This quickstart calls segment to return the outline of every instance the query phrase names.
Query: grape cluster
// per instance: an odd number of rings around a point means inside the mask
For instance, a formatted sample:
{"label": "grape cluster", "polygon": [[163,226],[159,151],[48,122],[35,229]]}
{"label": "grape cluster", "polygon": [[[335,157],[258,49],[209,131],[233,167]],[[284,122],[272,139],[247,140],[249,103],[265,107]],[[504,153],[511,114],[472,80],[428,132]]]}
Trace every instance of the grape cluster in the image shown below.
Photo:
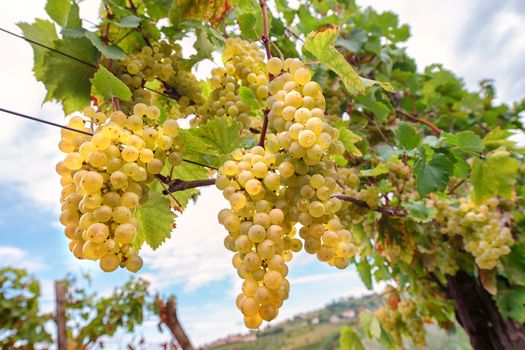
{"label": "grape cluster", "polygon": [[[170,107],[172,101],[177,100],[177,111],[182,117],[194,113],[206,113],[206,99],[203,95],[201,85],[192,73],[185,70],[181,54],[181,49],[179,45],[162,41],[152,46],[143,46],[140,52],[130,55],[120,61],[112,61],[110,68],[132,91],[133,97],[131,103],[123,103],[121,107],[125,110],[131,111],[134,103],[140,103],[151,104],[155,101],[167,105],[164,107]],[[157,81],[160,86],[153,89],[171,97],[168,99],[145,88],[145,83]]]}
{"label": "grape cluster", "polygon": [[287,203],[279,198],[281,176],[272,170],[276,160],[274,155],[257,146],[247,152],[235,151],[232,159],[224,163],[219,172],[219,176],[216,181],[216,186],[223,191],[224,196],[230,203],[231,208],[222,210],[219,214],[219,222],[229,231],[224,243],[226,248],[236,253],[231,260],[239,275],[243,279],[242,292],[237,299],[237,305],[243,314],[245,325],[250,328],[258,328],[263,320],[270,321],[275,318],[284,300],[288,298],[290,285],[287,279],[288,269],[286,262],[291,260],[293,252],[299,251],[302,247],[301,241],[295,237],[295,229],[287,217]]}
{"label": "grape cluster", "polygon": [[510,228],[505,225],[505,220],[498,209],[499,201],[497,198],[490,198],[484,204],[477,205],[471,197],[463,197],[459,199],[459,203],[452,203],[449,201],[437,199],[431,199],[427,201],[427,206],[438,208],[438,211],[435,219],[441,226],[440,233],[452,236],[457,235],[462,237],[465,250],[473,255],[478,266],[483,269],[494,269],[501,257],[510,253],[514,240]]}
{"label": "grape cluster", "polygon": [[424,348],[426,341],[426,330],[424,327],[423,319],[417,314],[417,307],[414,301],[410,300],[402,300],[398,305],[399,315],[400,313],[401,318],[407,329],[408,334],[417,348]]}
{"label": "grape cluster", "polygon": [[265,101],[268,96],[268,75],[266,71],[263,59],[264,55],[260,50],[256,43],[251,43],[238,38],[230,38],[226,40],[226,45],[223,56],[224,67],[213,68],[210,83],[212,90],[209,102],[209,116],[230,116],[238,119],[246,129],[251,128],[260,129],[262,125],[260,116],[256,116],[256,111],[252,111],[250,106],[241,101],[239,94],[241,87],[249,88],[259,100]]}
{"label": "grape cluster", "polygon": [[152,181],[155,175],[161,172],[167,160],[173,164],[179,164],[181,160],[181,148],[178,136],[178,123],[170,118],[159,127],[160,110],[156,107],[137,103],[133,109],[134,114],[128,116],[119,110],[108,114],[88,107],[83,110],[83,116],[75,116],[70,119],[69,127],[90,132],[92,137],[69,130],[62,130],[62,138],[59,144],[59,149],[67,154],[63,161],[59,162],[56,168],[61,177],[62,190],[61,197],[62,211],[59,219],[65,227],[65,235],[71,240],[69,248],[78,259],[99,260],[101,269],[107,272],[115,270],[118,266],[125,267],[134,273],[142,267],[142,260],[132,246],[139,227],[137,219],[133,216],[134,212],[147,197],[148,183]]}

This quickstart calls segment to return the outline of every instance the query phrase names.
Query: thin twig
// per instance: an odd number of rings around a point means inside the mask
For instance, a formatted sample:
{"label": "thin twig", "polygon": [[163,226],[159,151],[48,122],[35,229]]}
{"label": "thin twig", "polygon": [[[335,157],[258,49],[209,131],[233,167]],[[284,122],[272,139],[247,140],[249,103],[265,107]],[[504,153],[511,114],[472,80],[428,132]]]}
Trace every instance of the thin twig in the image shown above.
{"label": "thin twig", "polygon": [[155,177],[163,183],[169,186],[163,192],[164,195],[170,194],[174,192],[182,191],[194,188],[206,186],[214,185],[216,180],[214,179],[208,179],[188,181],[183,180],[179,179],[171,179],[168,177],[159,174]]}
{"label": "thin twig", "polygon": [[258,145],[264,148],[265,137],[267,132],[269,122],[268,115],[269,111],[270,110],[266,109],[264,111],[264,118],[262,127],[261,131]]}
{"label": "thin twig", "polygon": [[46,124],[64,129],[80,133],[91,136],[94,135],[91,133],[86,131],[73,128],[45,120],[27,115],[9,110],[0,107],[0,111],[3,112],[17,116],[31,120]]}
{"label": "thin twig", "polygon": [[304,42],[304,40],[297,34],[289,28],[285,26],[284,28],[286,32],[287,32],[302,42]]}
{"label": "thin twig", "polygon": [[183,159],[183,161],[188,163],[204,167],[216,170],[218,170],[219,169],[213,166],[208,165],[194,161],[187,159]]}
{"label": "thin twig", "polygon": [[381,137],[388,145],[393,146],[381,129],[377,122],[371,117],[365,114],[364,114],[367,120],[374,125],[374,126],[380,135]]}
{"label": "thin twig", "polygon": [[169,189],[166,184],[160,177],[161,176],[160,174],[156,176],[156,178],[159,182],[163,189],[162,193],[165,195],[169,195],[175,202],[181,209],[182,207],[182,206],[178,200],[176,198],[170,191],[169,193]]}
{"label": "thin twig", "polygon": [[259,0],[259,4],[261,8],[263,20],[263,34],[261,38],[261,40],[264,46],[266,51],[267,59],[270,59],[272,56],[270,48],[269,27],[268,21],[267,6],[265,0]]}
{"label": "thin twig", "polygon": [[364,208],[376,211],[386,216],[396,216],[403,217],[407,215],[407,213],[404,209],[393,208],[386,206],[380,206],[376,208],[371,208],[368,203],[364,201],[351,196],[343,195],[339,194],[331,195],[331,198],[336,198],[341,200],[350,202]]}
{"label": "thin twig", "polygon": [[45,45],[43,44],[14,33],[0,27],[0,31],[4,32],[8,34],[24,40],[35,45],[45,48],[51,51],[69,58],[83,64],[96,69],[97,67],[96,65],[75,57],[70,55],[66,53]]}
{"label": "thin twig", "polygon": [[404,116],[410,119],[415,122],[428,126],[437,137],[441,134],[442,130],[438,127],[432,123],[426,120],[417,117],[406,112],[399,108],[396,108],[395,111],[399,114]]}
{"label": "thin twig", "polygon": [[454,193],[455,190],[462,185],[465,181],[464,179],[460,181],[453,186],[447,193],[449,195],[453,193]]}

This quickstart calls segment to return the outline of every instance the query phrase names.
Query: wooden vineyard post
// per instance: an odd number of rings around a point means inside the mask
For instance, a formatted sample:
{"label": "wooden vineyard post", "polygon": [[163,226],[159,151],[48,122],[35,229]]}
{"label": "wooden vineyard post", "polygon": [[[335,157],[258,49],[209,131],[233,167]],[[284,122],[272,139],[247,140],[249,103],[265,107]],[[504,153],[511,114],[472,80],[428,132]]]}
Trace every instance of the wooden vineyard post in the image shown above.
{"label": "wooden vineyard post", "polygon": [[55,281],[56,312],[55,319],[57,326],[57,350],[67,350],[67,344],[66,321],[65,307],[66,301],[65,297],[66,293],[66,284],[62,281]]}

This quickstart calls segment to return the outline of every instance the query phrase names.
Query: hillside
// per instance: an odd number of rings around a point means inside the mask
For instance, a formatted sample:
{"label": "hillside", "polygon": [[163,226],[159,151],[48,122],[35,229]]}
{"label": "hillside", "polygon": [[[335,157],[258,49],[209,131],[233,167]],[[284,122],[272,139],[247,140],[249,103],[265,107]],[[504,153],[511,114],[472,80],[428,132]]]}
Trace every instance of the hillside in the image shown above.
{"label": "hillside", "polygon": [[[340,329],[344,326],[352,326],[356,324],[358,314],[360,310],[367,309],[372,311],[379,306],[377,298],[373,294],[357,298],[352,297],[335,301],[321,309],[297,315],[290,319],[267,327],[258,332],[230,336],[216,341],[203,348],[209,350],[273,350],[277,349],[296,350],[334,350],[339,349],[338,342]],[[427,350],[464,350],[471,349],[466,335],[460,328],[454,333],[449,334],[430,324],[427,328]],[[364,344],[367,350],[383,349],[379,344],[369,341]],[[407,342],[405,349],[414,348]]]}

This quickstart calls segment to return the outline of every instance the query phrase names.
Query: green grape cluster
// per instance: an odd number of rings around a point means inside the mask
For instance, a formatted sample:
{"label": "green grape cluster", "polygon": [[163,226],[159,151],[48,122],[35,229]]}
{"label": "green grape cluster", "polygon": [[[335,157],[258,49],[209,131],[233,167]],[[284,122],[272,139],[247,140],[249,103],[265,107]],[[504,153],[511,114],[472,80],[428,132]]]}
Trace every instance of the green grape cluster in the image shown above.
{"label": "green grape cluster", "polygon": [[326,100],[326,112],[328,120],[336,120],[341,118],[342,110],[345,106],[346,99],[345,92],[341,88],[336,86],[332,86],[331,88],[326,88],[323,90]]}
{"label": "green grape cluster", "polygon": [[269,78],[264,65],[264,55],[260,50],[256,43],[251,43],[238,38],[227,38],[226,45],[223,56],[224,67],[213,68],[210,83],[212,91],[209,101],[209,116],[230,116],[238,119],[245,128],[261,129],[262,125],[261,119],[250,106],[241,101],[239,94],[241,87],[249,88],[260,101],[265,101],[268,96],[268,82]]}
{"label": "green grape cluster", "polygon": [[402,320],[406,327],[408,334],[416,347],[421,349],[425,347],[426,341],[426,330],[424,327],[423,319],[418,315],[417,311],[417,307],[414,301],[410,300],[402,300],[398,305],[398,309]]}
{"label": "green grape cluster", "polygon": [[497,198],[490,198],[485,203],[480,205],[475,203],[471,197],[461,197],[455,206],[450,201],[435,199],[431,199],[427,201],[427,206],[434,207],[438,210],[435,220],[441,225],[440,233],[452,236],[458,235],[462,237],[464,245],[464,249],[475,257],[475,261],[478,267],[489,270],[495,268],[498,262],[501,257],[509,254],[514,241],[510,228],[505,225],[505,220],[498,209],[499,201]]}
{"label": "green grape cluster", "polygon": [[396,307],[395,309],[387,305],[379,308],[375,311],[375,315],[381,324],[388,333],[393,339],[396,345],[397,345],[396,349],[402,348],[403,341],[399,326],[399,321],[401,317],[399,310]]}
{"label": "green grape cluster", "polygon": [[[134,103],[142,103],[150,105],[154,102],[161,102],[170,108],[173,100],[177,100],[177,112],[183,117],[197,112],[206,113],[206,99],[203,94],[201,85],[194,75],[185,69],[180,46],[176,44],[171,44],[165,41],[161,41],[152,46],[143,46],[140,52],[130,55],[120,61],[112,61],[110,68],[132,91],[133,97],[131,103],[122,103],[122,108],[131,111]],[[163,98],[163,96],[146,89],[145,85],[155,81],[159,86],[152,89],[172,97],[169,99]]]}
{"label": "green grape cluster", "polygon": [[261,147],[257,146],[246,152],[236,151],[233,155],[233,160],[226,161],[220,169],[216,184],[230,204],[230,209],[224,209],[219,214],[219,222],[229,231],[224,242],[227,249],[235,252],[232,262],[243,282],[242,292],[237,299],[237,305],[243,314],[245,325],[250,328],[258,328],[263,320],[270,321],[276,317],[281,306],[288,297],[290,285],[287,279],[288,269],[286,263],[292,259],[292,254],[302,248],[301,241],[295,237],[294,223],[287,218],[287,202],[280,199],[281,191],[280,187],[281,177],[273,169],[276,159],[274,155]]}
{"label": "green grape cluster", "polygon": [[181,147],[178,135],[178,125],[175,120],[169,119],[159,126],[160,110],[156,107],[143,104],[136,104],[133,109],[133,114],[128,116],[120,111],[105,113],[88,107],[83,110],[83,116],[73,116],[69,122],[69,127],[94,133],[90,136],[67,130],[62,130],[62,138],[59,144],[59,149],[67,154],[63,161],[59,162],[56,168],[61,177],[62,190],[61,197],[62,211],[59,219],[65,227],[65,235],[71,240],[69,248],[78,259],[99,260],[100,268],[107,272],[115,270],[118,266],[125,267],[134,273],[142,267],[142,260],[132,245],[137,233],[139,224],[133,213],[147,197],[148,185],[162,170],[167,160],[173,164],[179,164],[181,160]]}

